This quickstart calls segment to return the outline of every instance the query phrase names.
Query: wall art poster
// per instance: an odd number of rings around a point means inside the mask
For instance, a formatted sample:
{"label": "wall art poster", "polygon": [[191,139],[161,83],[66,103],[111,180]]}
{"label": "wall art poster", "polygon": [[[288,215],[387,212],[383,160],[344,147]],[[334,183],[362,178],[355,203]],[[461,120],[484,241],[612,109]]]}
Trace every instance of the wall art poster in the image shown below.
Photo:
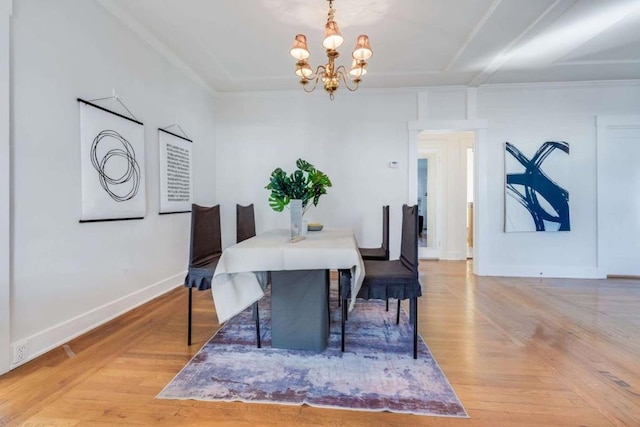
{"label": "wall art poster", "polygon": [[192,169],[192,141],[174,134],[163,129],[159,129],[160,185],[160,214],[173,213],[190,212],[191,210],[193,188]]}
{"label": "wall art poster", "polygon": [[570,231],[569,194],[567,190],[569,159],[569,143],[562,141],[548,141],[541,144],[505,143],[505,232],[547,231]]}
{"label": "wall art poster", "polygon": [[140,122],[79,99],[80,113],[82,209],[80,222],[134,219],[142,219],[146,211],[144,153],[144,126]]}

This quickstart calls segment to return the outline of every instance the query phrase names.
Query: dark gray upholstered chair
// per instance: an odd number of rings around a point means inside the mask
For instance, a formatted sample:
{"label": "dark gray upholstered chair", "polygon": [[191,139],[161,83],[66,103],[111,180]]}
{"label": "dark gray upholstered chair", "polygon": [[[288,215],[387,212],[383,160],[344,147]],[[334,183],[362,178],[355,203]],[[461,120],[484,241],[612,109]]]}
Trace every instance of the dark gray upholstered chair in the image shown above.
{"label": "dark gray upholstered chair", "polygon": [[[254,205],[243,206],[236,204],[236,242],[239,243],[256,235],[255,224]],[[253,307],[254,313],[254,319],[256,323],[257,343],[258,348],[261,348],[260,324],[258,302],[256,302]]]}
{"label": "dark gray upholstered chair", "polygon": [[364,261],[365,260],[389,260],[389,205],[382,206],[382,243],[380,247],[376,248],[359,248],[360,253]]}
{"label": "dark gray upholstered chair", "polygon": [[[360,253],[363,260],[389,260],[389,206],[385,204],[382,208],[382,243],[380,247],[374,248],[359,248]],[[338,292],[341,293],[341,283],[338,283]],[[386,306],[388,312],[388,301],[387,299]],[[339,299],[338,306],[342,304]]]}
{"label": "dark gray upholstered chair", "polygon": [[255,222],[254,210],[254,206],[255,205],[251,204],[247,206],[236,205],[236,212],[237,234],[236,242],[238,243],[248,239],[256,235]]}
{"label": "dark gray upholstered chair", "polygon": [[[402,209],[403,214],[402,225],[401,250],[400,259],[388,261],[365,260],[365,277],[357,297],[364,299],[378,299],[385,300],[389,298],[399,299],[396,322],[399,323],[400,300],[410,299],[410,320],[413,326],[413,358],[417,359],[417,298],[422,295],[418,269],[418,211],[417,206],[404,205]],[[342,313],[341,338],[341,348],[344,352],[345,344],[345,322],[347,320],[348,300],[351,296],[351,270],[339,270],[339,280],[341,285]]]}
{"label": "dark gray upholstered chair", "polygon": [[191,345],[192,315],[192,291],[194,287],[200,291],[210,289],[213,275],[218,262],[222,253],[220,216],[220,206],[205,207],[192,203],[191,218],[191,226],[190,249],[188,273],[183,284],[189,289],[188,314],[188,345]]}

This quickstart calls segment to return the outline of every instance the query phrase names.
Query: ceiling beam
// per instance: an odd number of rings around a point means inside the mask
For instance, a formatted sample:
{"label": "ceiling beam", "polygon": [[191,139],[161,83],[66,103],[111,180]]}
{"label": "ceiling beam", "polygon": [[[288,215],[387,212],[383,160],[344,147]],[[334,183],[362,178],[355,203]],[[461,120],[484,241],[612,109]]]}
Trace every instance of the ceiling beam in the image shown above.
{"label": "ceiling beam", "polygon": [[443,71],[447,72],[451,70],[453,66],[462,54],[468,47],[492,15],[502,1],[503,0],[495,0],[488,9],[464,42],[453,57]]}
{"label": "ceiling beam", "polygon": [[556,0],[546,9],[523,31],[514,39],[498,54],[494,58],[489,64],[488,66],[469,82],[469,86],[478,86],[484,83],[487,79],[507,62],[508,62],[515,50],[514,47],[518,45],[546,16],[562,2],[562,0]]}

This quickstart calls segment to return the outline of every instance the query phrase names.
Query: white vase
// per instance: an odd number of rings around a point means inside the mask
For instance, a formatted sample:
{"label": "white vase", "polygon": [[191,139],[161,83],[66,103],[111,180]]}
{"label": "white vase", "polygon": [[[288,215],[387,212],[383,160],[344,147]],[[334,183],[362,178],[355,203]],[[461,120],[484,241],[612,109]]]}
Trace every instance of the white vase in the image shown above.
{"label": "white vase", "polygon": [[302,235],[302,200],[298,199],[292,199],[289,204],[291,217],[291,238],[292,238]]}

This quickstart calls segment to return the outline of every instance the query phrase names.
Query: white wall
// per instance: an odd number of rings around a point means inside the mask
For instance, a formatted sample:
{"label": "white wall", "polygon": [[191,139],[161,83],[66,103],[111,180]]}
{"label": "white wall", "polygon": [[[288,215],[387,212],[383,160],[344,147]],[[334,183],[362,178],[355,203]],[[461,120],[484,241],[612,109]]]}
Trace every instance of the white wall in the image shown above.
{"label": "white wall", "polygon": [[[319,221],[328,226],[353,228],[361,246],[378,246],[382,241],[381,218],[381,205],[390,204],[390,238],[391,256],[398,256],[402,205],[407,202],[408,167],[407,122],[416,118],[416,94],[359,91],[356,95],[346,91],[339,91],[332,102],[322,90],[309,94],[301,92],[287,93],[225,96],[220,99],[217,118],[217,197],[222,206],[224,246],[235,243],[235,221],[225,223],[224,218],[235,218],[235,204],[255,203],[257,232],[274,227],[288,228],[288,212],[276,213],[268,206],[268,191],[264,189],[272,170],[279,166],[290,173],[295,169],[295,160],[302,157],[329,175],[333,183],[327,194],[321,197],[318,207],[314,207],[305,215],[305,219]],[[399,168],[389,168],[389,161],[399,161]]]}
{"label": "white wall", "polygon": [[[212,95],[194,83],[94,1],[74,0],[21,0],[14,5],[12,21],[12,100],[13,260],[13,280],[11,290],[11,339],[14,344],[26,340],[30,358],[182,283],[187,264],[190,214],[159,215],[159,182],[157,128],[172,125],[176,119],[194,141],[195,201],[204,204],[215,204],[215,152],[214,103]],[[81,203],[80,182],[79,110],[76,98],[91,99],[110,96],[115,88],[121,99],[145,126],[145,152],[147,212],[143,220],[78,224]],[[120,111],[115,101],[99,104]]]}
{"label": "white wall", "polygon": [[[479,88],[478,116],[489,120],[487,144],[484,148],[489,167],[479,173],[486,173],[487,186],[477,195],[492,209],[487,221],[476,225],[485,228],[484,254],[487,262],[485,274],[494,275],[548,276],[567,277],[597,277],[596,240],[597,231],[596,210],[596,115],[613,115],[636,114],[640,111],[640,82],[605,84],[544,85],[524,87],[495,87]],[[503,233],[504,215],[504,142],[543,142],[549,140],[562,140],[570,143],[570,181],[569,186],[571,231],[554,233]]]}
{"label": "white wall", "polygon": [[[576,277],[597,277],[596,244],[595,115],[637,114],[640,109],[640,82],[551,85],[496,86],[480,88],[477,93],[477,117],[488,122],[488,130],[482,130],[482,145],[475,148],[482,156],[476,175],[476,205],[483,213],[476,224],[480,241],[475,242],[482,258],[481,274],[490,275]],[[270,171],[277,166],[292,170],[296,158],[304,157],[329,174],[335,186],[308,215],[328,225],[353,227],[361,244],[365,246],[379,244],[379,206],[387,202],[393,207],[391,221],[392,258],[398,255],[399,233],[399,205],[406,203],[409,194],[407,124],[415,119],[419,107],[423,120],[464,120],[468,108],[465,88],[437,89],[416,93],[360,91],[356,94],[338,93],[333,103],[321,94],[260,94],[224,97],[220,99],[217,141],[217,193],[225,216],[233,216],[235,203],[255,203],[259,231],[275,226],[287,227],[287,215],[272,213],[267,204],[268,192],[263,189]],[[557,140],[571,142],[570,182],[571,231],[564,233],[504,233],[504,142]],[[225,229],[225,246],[233,243],[235,226],[231,222]],[[400,162],[400,169],[389,169],[386,164],[393,159]],[[230,177],[234,177],[232,185],[226,185]]]}
{"label": "white wall", "polygon": [[[277,226],[288,227],[288,214],[272,212],[267,203],[268,192],[264,189],[271,171],[279,166],[291,172],[301,156],[328,174],[335,185],[306,216],[329,226],[353,227],[362,246],[377,246],[381,241],[380,205],[391,205],[391,257],[399,254],[400,206],[410,198],[409,123],[416,120],[465,120],[470,109],[490,124],[482,132],[476,205],[484,212],[476,227],[482,229],[483,274],[502,275],[592,277],[596,275],[595,115],[639,114],[640,108],[640,83],[484,87],[473,92],[478,105],[469,105],[466,88],[429,89],[420,91],[339,91],[333,102],[321,91],[310,95],[300,92],[219,96],[215,100],[96,3],[82,0],[22,0],[15,5],[11,33],[12,114],[10,147],[0,138],[0,155],[11,153],[10,198],[0,192],[0,202],[11,201],[10,220],[0,215],[0,227],[11,226],[12,253],[0,261],[11,259],[11,281],[11,342],[27,341],[30,358],[182,282],[187,259],[189,215],[158,216],[157,128],[173,124],[176,118],[194,141],[195,202],[222,205],[223,243],[227,247],[235,242],[235,204],[255,203],[258,232]],[[113,88],[146,126],[147,212],[145,220],[80,224],[79,116],[76,98],[97,98],[110,95]],[[504,175],[504,141],[561,139],[571,142],[571,233],[503,234]],[[388,168],[390,160],[400,163],[397,169]],[[7,75],[0,67],[0,85]],[[6,18],[0,29],[6,31]]]}

